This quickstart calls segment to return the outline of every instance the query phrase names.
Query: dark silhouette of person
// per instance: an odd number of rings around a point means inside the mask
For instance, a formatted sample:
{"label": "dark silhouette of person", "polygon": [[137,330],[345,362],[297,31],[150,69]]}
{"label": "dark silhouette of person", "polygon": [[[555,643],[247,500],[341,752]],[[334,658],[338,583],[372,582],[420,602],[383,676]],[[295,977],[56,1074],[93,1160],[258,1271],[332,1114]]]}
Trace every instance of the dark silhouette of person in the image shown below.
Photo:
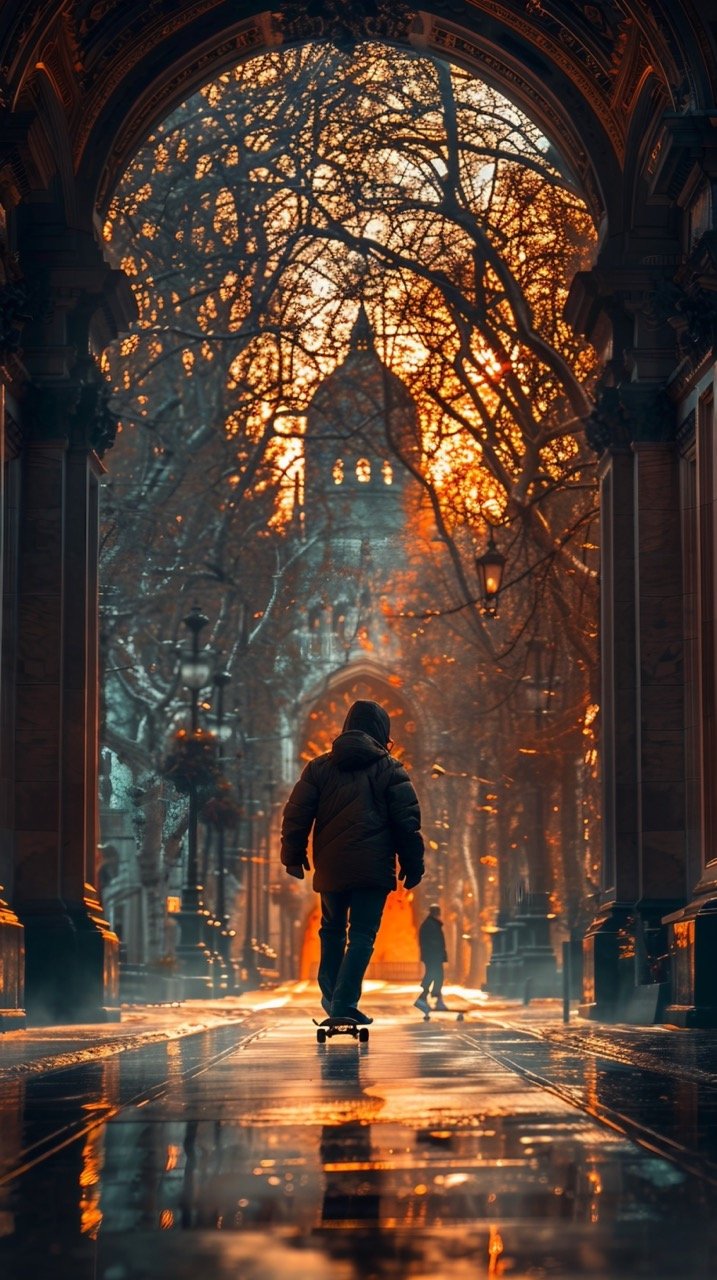
{"label": "dark silhouette of person", "polygon": [[349,709],[341,734],[334,740],[331,750],[308,763],[287,802],[283,814],[281,860],[288,873],[301,879],[308,868],[307,843],[313,826],[313,887],[321,896],[320,959],[318,978],[323,1009],[333,1017],[349,1017],[363,1024],[373,1020],[358,1009],[364,975],[370,960],[388,893],[396,888],[396,858],[406,889],[418,885],[424,872],[424,844],[420,829],[420,807],[406,768],[390,754],[390,717],[381,705],[369,700],[358,700]]}
{"label": "dark silhouette of person", "polygon": [[446,1006],[442,994],[444,975],[444,965],[448,958],[442,921],[440,917],[440,904],[431,904],[428,909],[428,914],[419,928],[419,943],[421,959],[424,965],[424,973],[421,993],[413,1004],[427,1014],[431,1010],[427,999],[430,993],[434,997],[436,1010],[446,1010]]}

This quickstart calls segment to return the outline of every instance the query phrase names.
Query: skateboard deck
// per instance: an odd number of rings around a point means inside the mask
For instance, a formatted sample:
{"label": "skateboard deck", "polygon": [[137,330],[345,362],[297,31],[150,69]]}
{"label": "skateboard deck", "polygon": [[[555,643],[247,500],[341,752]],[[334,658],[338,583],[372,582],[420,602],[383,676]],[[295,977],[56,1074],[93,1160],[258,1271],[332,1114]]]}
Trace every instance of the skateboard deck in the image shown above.
{"label": "skateboard deck", "polygon": [[359,1024],[354,1020],[346,1017],[328,1017],[318,1023],[316,1019],[311,1020],[317,1028],[316,1035],[317,1042],[321,1044],[325,1043],[327,1039],[337,1035],[350,1035],[363,1043],[367,1042],[369,1038],[369,1029],[367,1025]]}
{"label": "skateboard deck", "polygon": [[437,1017],[442,1014],[456,1017],[456,1021],[461,1022],[465,1020],[465,1011],[450,1008],[439,1010],[431,1008],[428,1012],[422,1012],[423,1021],[430,1021],[432,1017]]}

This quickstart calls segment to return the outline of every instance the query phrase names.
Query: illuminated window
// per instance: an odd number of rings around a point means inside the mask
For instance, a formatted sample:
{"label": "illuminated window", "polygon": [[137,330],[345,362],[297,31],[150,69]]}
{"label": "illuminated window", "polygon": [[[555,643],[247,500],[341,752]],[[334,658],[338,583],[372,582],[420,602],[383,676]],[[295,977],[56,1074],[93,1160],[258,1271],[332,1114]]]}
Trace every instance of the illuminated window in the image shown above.
{"label": "illuminated window", "polygon": [[343,483],[344,477],[344,464],[342,459],[337,459],[333,466],[332,475],[334,484],[339,485]]}
{"label": "illuminated window", "polygon": [[316,606],[311,611],[308,618],[309,640],[309,649],[312,654],[317,655],[321,653],[322,639],[323,610],[320,606]]}
{"label": "illuminated window", "polygon": [[355,471],[357,479],[360,483],[368,483],[371,479],[371,464],[369,460],[365,458],[361,458],[357,461]]}
{"label": "illuminated window", "polygon": [[385,484],[390,486],[393,482],[393,469],[390,463],[387,460],[382,463],[382,477]]}
{"label": "illuminated window", "polygon": [[341,641],[345,640],[346,632],[346,624],[349,605],[348,601],[341,601],[334,607],[332,621],[332,628],[335,636]]}

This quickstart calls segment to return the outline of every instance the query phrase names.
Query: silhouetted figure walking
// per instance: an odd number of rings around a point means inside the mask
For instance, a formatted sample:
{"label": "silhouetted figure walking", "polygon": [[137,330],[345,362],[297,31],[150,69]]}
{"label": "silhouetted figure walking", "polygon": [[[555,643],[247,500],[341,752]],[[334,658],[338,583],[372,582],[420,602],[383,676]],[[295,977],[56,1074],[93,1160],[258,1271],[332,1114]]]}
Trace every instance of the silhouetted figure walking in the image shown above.
{"label": "silhouetted figure walking", "polygon": [[321,895],[321,956],[318,977],[322,1007],[333,1017],[350,1017],[363,1024],[373,1020],[358,1009],[363,978],[371,956],[388,892],[396,888],[396,857],[399,865],[399,877],[409,889],[420,883],[424,869],[424,844],[420,829],[420,811],[417,796],[405,768],[390,753],[390,719],[384,708],[374,701],[359,700],[350,707],[341,733],[333,742],[331,751],[308,763],[290,796],[283,814],[281,859],[288,873],[302,879],[308,866],[307,839],[313,826],[314,889]]}
{"label": "silhouetted figure walking", "polygon": [[419,928],[419,942],[421,959],[424,965],[424,974],[421,993],[413,1004],[425,1013],[430,1011],[428,997],[431,993],[435,1001],[434,1008],[439,1011],[447,1008],[443,1000],[442,991],[444,976],[444,964],[448,960],[443,927],[440,915],[440,904],[430,904],[428,914]]}

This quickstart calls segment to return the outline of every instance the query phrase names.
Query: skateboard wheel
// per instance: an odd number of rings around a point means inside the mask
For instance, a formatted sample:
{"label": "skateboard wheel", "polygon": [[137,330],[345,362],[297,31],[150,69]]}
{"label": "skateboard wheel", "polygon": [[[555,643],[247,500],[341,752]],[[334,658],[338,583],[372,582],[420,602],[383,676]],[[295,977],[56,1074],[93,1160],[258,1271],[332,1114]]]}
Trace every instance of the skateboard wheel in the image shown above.
{"label": "skateboard wheel", "polygon": [[425,1022],[430,1021],[430,1015],[427,1013],[425,1013],[423,1019]]}
{"label": "skateboard wheel", "polygon": [[319,1028],[316,1033],[316,1038],[318,1043],[323,1044],[326,1042],[327,1036],[325,1029]]}
{"label": "skateboard wheel", "polygon": [[459,1012],[457,1016],[457,1021],[460,1022],[464,1021],[464,1016],[463,1012]]}
{"label": "skateboard wheel", "polygon": [[367,1042],[369,1039],[369,1031],[367,1027],[361,1027],[358,1032],[358,1038],[360,1042]]}

